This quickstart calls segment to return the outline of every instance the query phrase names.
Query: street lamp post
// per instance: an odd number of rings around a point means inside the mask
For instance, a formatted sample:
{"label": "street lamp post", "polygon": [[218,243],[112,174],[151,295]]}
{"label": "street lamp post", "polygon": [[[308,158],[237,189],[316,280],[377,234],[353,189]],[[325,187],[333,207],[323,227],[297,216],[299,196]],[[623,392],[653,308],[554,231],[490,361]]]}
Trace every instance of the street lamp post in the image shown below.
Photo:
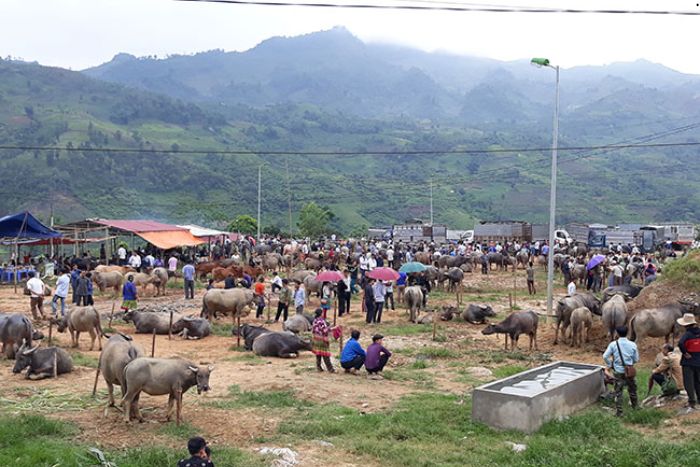
{"label": "street lamp post", "polygon": [[552,148],[551,175],[550,198],[549,235],[549,241],[547,285],[547,314],[545,318],[546,323],[553,312],[553,289],[554,267],[553,261],[555,240],[556,195],[557,171],[558,141],[559,111],[559,66],[552,66],[547,58],[533,58],[530,63],[539,67],[548,67],[554,69],[556,73],[555,108],[553,125]]}

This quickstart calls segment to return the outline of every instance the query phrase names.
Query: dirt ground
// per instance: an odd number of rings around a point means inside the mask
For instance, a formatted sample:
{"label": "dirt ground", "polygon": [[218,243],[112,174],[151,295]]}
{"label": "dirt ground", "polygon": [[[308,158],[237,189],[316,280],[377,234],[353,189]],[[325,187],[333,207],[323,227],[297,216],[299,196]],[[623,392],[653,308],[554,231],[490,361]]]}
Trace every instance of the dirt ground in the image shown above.
{"label": "dirt ground", "polygon": [[[435,358],[424,372],[432,378],[430,385],[409,379],[369,380],[363,376],[321,373],[316,372],[313,354],[306,352],[292,360],[274,358],[254,359],[243,357],[246,353],[236,349],[236,337],[212,336],[202,340],[184,340],[180,337],[156,336],[155,352],[156,357],[181,357],[197,363],[215,365],[210,381],[211,392],[198,396],[193,388],[184,396],[183,417],[191,426],[202,430],[214,445],[228,445],[251,451],[268,444],[259,441],[274,434],[279,423],[289,412],[253,408],[217,409],[210,404],[227,396],[231,385],[238,385],[241,391],[292,390],[297,398],[320,402],[334,402],[366,412],[380,411],[390,406],[404,395],[425,390],[464,394],[480,383],[493,378],[463,377],[470,367],[485,367],[491,369],[504,365],[536,366],[549,361],[561,360],[601,364],[601,355],[608,343],[599,319],[595,319],[589,343],[575,349],[563,344],[553,345],[554,329],[552,317],[545,323],[546,303],[541,294],[534,301],[527,298],[523,270],[517,272],[517,308],[541,312],[537,352],[527,353],[528,340],[526,336],[520,339],[519,347],[525,357],[516,361],[488,357],[500,354],[503,348],[503,337],[481,335],[482,327],[460,322],[438,322],[437,329],[438,341],[432,341],[432,332],[400,333],[409,325],[405,309],[397,305],[397,311],[385,311],[382,325],[367,325],[361,315],[359,298],[353,297],[351,314],[338,320],[347,339],[351,328],[362,330],[362,345],[367,346],[373,333],[380,332],[385,335],[385,347],[397,351],[389,362],[389,369],[399,371],[414,363],[422,347],[437,347],[452,350],[452,359]],[[73,373],[54,379],[33,382],[11,373],[12,363],[2,358],[0,362],[1,398],[22,404],[22,400],[40,399],[45,391],[60,399],[70,401],[77,396],[77,403],[67,402],[49,415],[77,423],[82,429],[80,440],[100,446],[119,448],[132,446],[135,436],[144,444],[161,444],[181,450],[182,441],[164,431],[166,398],[142,395],[141,404],[146,420],[143,424],[126,425],[117,409],[110,409],[105,416],[106,387],[103,379],[99,380],[97,401],[90,397],[95,377],[95,368],[79,367]],[[514,274],[501,272],[488,275],[468,274],[465,281],[464,303],[487,303],[502,317],[510,310],[508,294],[513,291]],[[342,451],[334,448],[331,454],[321,444],[304,442],[293,446],[305,466],[328,465],[329,461],[341,466],[348,459]],[[4,286],[0,291],[0,312],[29,312],[28,298]],[[644,367],[652,365],[662,340],[647,339],[640,350]],[[141,299],[142,304],[182,301],[181,290],[169,288],[165,297]],[[428,307],[455,304],[456,296],[444,292],[432,297]],[[99,357],[99,350],[89,351],[89,336],[81,336],[79,353],[95,360]],[[96,309],[108,315],[112,307],[112,299],[96,296]],[[152,335],[134,335],[134,340],[150,354]],[[186,313],[199,314],[203,290],[199,290]],[[54,344],[67,348],[70,344],[70,335],[53,333]],[[112,328],[132,335],[133,326],[116,321]],[[264,324],[250,315],[241,323]],[[680,431],[699,426],[686,424],[676,426]],[[270,329],[281,330],[281,324],[267,324]],[[332,347],[335,356],[339,348],[336,342]],[[310,306],[315,307],[319,300],[314,297]],[[48,335],[46,323],[39,327]],[[44,313],[51,311],[48,299]],[[231,324],[230,317],[218,322]],[[563,288],[558,286],[557,293],[563,294]],[[538,285],[544,290],[542,279]]]}

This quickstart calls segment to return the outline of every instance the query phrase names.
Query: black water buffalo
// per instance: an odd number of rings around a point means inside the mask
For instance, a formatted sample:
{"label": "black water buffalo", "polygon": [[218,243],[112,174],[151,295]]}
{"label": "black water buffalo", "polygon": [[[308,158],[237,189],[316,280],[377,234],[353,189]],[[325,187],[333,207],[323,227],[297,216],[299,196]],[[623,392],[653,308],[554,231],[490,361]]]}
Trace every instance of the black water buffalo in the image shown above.
{"label": "black water buffalo", "polygon": [[202,318],[197,318],[183,317],[173,324],[171,331],[174,333],[182,333],[182,337],[186,339],[198,339],[206,337],[211,334],[211,325],[208,319]]}
{"label": "black water buffalo", "polygon": [[624,295],[627,299],[631,299],[637,297],[641,291],[643,287],[639,286],[631,285],[622,285],[620,286],[612,286],[607,288],[603,290],[603,302],[606,302],[611,299],[614,295],[619,294]]}
{"label": "black water buffalo", "polygon": [[24,341],[29,349],[31,348],[33,340],[44,338],[41,333],[33,329],[31,322],[25,315],[16,313],[17,314],[0,314],[0,342],[2,342],[2,349],[8,359],[15,359],[16,347],[19,348]]}
{"label": "black water buffalo", "polygon": [[73,363],[71,357],[64,349],[53,347],[40,349],[36,346],[32,348],[24,344],[17,352],[13,373],[19,373],[29,366],[29,368],[26,374],[27,379],[37,380],[46,378],[50,378],[58,375],[68,373],[73,370]]}
{"label": "black water buffalo", "polygon": [[232,331],[233,335],[238,335],[244,338],[244,348],[249,351],[253,350],[253,343],[256,338],[264,334],[270,333],[271,331],[261,326],[253,326],[248,324],[244,324],[239,328]]}
{"label": "black water buffalo", "polygon": [[537,350],[537,344],[536,339],[538,323],[538,315],[532,311],[517,311],[512,313],[501,322],[497,324],[491,324],[482,330],[482,334],[487,335],[502,333],[506,335],[505,349],[508,350],[508,337],[510,337],[512,350],[515,350],[520,334],[526,334],[530,337],[529,348],[531,352],[534,344],[534,349]]}
{"label": "black water buffalo", "polygon": [[486,318],[496,316],[496,314],[490,306],[486,305],[480,305],[470,304],[462,313],[462,318],[467,322],[474,324],[482,324],[486,322]]}
{"label": "black water buffalo", "polygon": [[271,332],[260,335],[253,341],[252,350],[256,355],[270,357],[293,358],[297,357],[299,352],[303,350],[311,351],[311,344],[301,339],[297,336],[293,334],[284,332]]}

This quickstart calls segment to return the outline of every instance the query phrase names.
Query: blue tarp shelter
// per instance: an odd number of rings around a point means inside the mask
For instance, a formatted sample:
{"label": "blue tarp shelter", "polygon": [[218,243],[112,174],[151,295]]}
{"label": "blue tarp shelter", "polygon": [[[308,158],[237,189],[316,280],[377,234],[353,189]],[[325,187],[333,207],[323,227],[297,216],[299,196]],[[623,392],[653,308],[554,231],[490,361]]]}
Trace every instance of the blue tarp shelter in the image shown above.
{"label": "blue tarp shelter", "polygon": [[0,219],[0,238],[27,239],[48,239],[61,237],[61,233],[46,226],[30,213],[27,210],[16,214],[5,216]]}

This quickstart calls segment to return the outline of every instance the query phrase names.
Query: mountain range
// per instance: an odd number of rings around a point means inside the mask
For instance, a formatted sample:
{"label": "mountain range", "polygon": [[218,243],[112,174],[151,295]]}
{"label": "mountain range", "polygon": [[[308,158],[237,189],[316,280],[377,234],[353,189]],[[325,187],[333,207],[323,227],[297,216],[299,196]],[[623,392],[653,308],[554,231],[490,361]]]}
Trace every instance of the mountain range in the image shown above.
{"label": "mountain range", "polygon": [[[0,59],[0,145],[14,149],[0,149],[1,182],[0,212],[29,208],[45,214],[52,209],[65,221],[87,216],[156,218],[164,221],[221,224],[238,214],[256,212],[258,167],[263,164],[263,225],[288,229],[287,210],[290,197],[294,214],[311,199],[329,207],[336,215],[333,227],[345,233],[428,215],[429,194],[432,183],[436,221],[467,229],[478,219],[524,219],[544,222],[548,211],[549,156],[554,98],[554,71],[534,68],[526,61],[507,62],[439,53],[429,53],[394,45],[364,43],[341,27],[297,37],[274,37],[245,52],[212,51],[157,59],[120,54],[105,64],[79,72]],[[700,78],[642,60],[627,63],[561,69],[560,147],[600,146],[615,143],[696,143],[700,134]],[[700,179],[694,145],[560,152],[559,217],[561,221],[641,222],[698,218]],[[62,150],[21,149],[48,146]]]}

